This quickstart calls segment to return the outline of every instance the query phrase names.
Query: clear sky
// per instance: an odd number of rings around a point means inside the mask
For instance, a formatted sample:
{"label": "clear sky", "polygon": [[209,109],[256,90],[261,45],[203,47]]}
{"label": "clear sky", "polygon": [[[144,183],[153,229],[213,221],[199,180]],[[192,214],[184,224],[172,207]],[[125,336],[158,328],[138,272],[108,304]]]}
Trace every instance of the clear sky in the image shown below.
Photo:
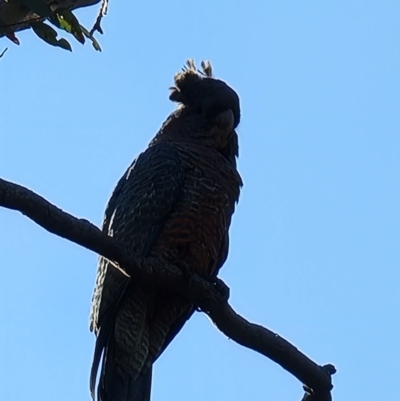
{"label": "clear sky", "polygon": [[[112,1],[103,26],[106,35],[98,37],[104,51],[100,53],[71,39],[73,54],[44,44],[30,32],[19,33],[20,47],[2,38],[0,48],[10,47],[0,62],[0,177],[28,186],[68,212],[100,225],[104,208],[114,186],[134,157],[145,147],[174,106],[168,99],[168,87],[187,58],[211,59],[216,75],[231,84],[240,94],[242,109],[239,168],[245,183],[231,229],[231,254],[220,275],[231,288],[231,303],[242,315],[279,333],[320,364],[334,363],[339,371],[334,377],[334,400],[400,400],[400,2],[363,0],[293,1]],[[50,234],[16,212],[0,208],[0,399],[6,401],[89,401],[88,380],[94,340],[87,326],[97,255]],[[195,315],[156,364],[153,385],[153,401],[268,400],[300,401],[302,393],[300,383],[273,362],[230,341],[202,314]],[[90,27],[97,12],[95,8],[76,12],[84,24]]]}

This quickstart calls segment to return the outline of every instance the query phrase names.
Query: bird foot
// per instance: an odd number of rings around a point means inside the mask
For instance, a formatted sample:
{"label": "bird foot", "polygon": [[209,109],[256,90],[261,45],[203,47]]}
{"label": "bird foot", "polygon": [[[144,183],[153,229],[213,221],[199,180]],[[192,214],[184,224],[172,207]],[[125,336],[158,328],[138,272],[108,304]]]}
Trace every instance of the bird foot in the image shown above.
{"label": "bird foot", "polygon": [[215,290],[219,293],[222,298],[224,302],[228,301],[230,294],[230,289],[222,280],[217,277],[212,275],[207,275],[209,276],[202,276],[202,278],[209,282],[214,286]]}

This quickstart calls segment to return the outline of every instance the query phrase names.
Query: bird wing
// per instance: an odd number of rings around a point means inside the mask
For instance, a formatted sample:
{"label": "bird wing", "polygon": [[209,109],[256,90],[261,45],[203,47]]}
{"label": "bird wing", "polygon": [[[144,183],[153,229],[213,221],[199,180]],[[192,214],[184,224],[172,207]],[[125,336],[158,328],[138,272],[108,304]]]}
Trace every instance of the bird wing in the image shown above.
{"label": "bird wing", "polygon": [[[170,326],[164,342],[160,350],[155,359],[157,359],[164,351],[180,331],[184,325],[190,318],[193,314],[195,310],[194,304],[188,303],[188,307],[187,312],[181,314]],[[217,260],[215,272],[214,270],[213,275],[217,275],[219,270],[223,265],[227,259],[229,248],[229,237],[227,232],[222,241],[219,254],[219,259]]]}
{"label": "bird wing", "polygon": [[[135,160],[118,183],[111,197],[106,209],[103,230],[116,239],[124,243],[141,256],[147,256],[158,237],[169,214],[181,195],[184,170],[181,164],[179,153],[172,144],[165,142],[150,147]],[[111,265],[108,260],[100,257],[95,289],[92,302],[91,327],[97,334],[97,338],[91,374],[91,388],[93,392],[101,356],[106,346],[110,332],[114,326],[120,302],[127,287],[129,279]]]}

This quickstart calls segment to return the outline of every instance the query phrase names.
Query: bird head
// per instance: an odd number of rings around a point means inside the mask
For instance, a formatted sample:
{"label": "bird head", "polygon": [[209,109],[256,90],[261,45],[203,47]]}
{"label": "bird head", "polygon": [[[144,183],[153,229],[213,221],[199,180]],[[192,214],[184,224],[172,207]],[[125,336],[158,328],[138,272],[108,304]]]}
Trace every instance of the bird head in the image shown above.
{"label": "bird head", "polygon": [[239,98],[236,92],[224,82],[213,77],[211,64],[207,61],[202,61],[201,65],[202,69],[198,70],[195,65],[193,60],[188,60],[180,73],[176,73],[174,78],[175,86],[171,87],[171,93],[169,99],[200,113],[209,120],[211,120],[226,111],[230,110],[233,114],[233,128],[237,127],[240,121],[240,105]]}
{"label": "bird head", "polygon": [[170,88],[171,92],[169,99],[179,104],[178,109],[170,115],[159,134],[165,139],[179,141],[188,141],[216,149],[234,164],[238,153],[238,139],[235,129],[240,121],[240,101],[236,92],[224,82],[213,77],[211,64],[207,62],[201,62],[201,70],[197,69],[192,59],[188,61],[181,71],[174,76],[174,86]]}

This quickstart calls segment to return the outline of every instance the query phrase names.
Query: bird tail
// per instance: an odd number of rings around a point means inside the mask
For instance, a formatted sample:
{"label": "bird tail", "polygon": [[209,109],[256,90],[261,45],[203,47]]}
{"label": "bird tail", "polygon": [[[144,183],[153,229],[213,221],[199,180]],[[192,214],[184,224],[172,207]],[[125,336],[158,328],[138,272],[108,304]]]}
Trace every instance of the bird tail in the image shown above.
{"label": "bird tail", "polygon": [[[136,291],[135,296],[124,300],[123,294],[116,301],[114,307],[105,315],[97,336],[90,378],[90,388],[93,401],[95,400],[95,390],[98,370],[101,362],[101,369],[97,391],[97,401],[150,401],[152,370],[150,361],[146,362],[149,349],[149,329],[145,323],[146,317],[146,310],[141,292]],[[129,327],[130,331],[122,330],[125,326]]]}
{"label": "bird tail", "polygon": [[116,345],[114,341],[110,341],[104,351],[103,362],[97,393],[97,401],[150,401],[152,373],[152,365],[143,373],[136,377],[120,372],[118,368],[119,365],[117,361],[115,350]]}
{"label": "bird tail", "polygon": [[146,372],[140,376],[135,380],[130,380],[129,385],[128,396],[127,401],[150,401],[151,390],[152,372],[152,366],[150,366]]}

